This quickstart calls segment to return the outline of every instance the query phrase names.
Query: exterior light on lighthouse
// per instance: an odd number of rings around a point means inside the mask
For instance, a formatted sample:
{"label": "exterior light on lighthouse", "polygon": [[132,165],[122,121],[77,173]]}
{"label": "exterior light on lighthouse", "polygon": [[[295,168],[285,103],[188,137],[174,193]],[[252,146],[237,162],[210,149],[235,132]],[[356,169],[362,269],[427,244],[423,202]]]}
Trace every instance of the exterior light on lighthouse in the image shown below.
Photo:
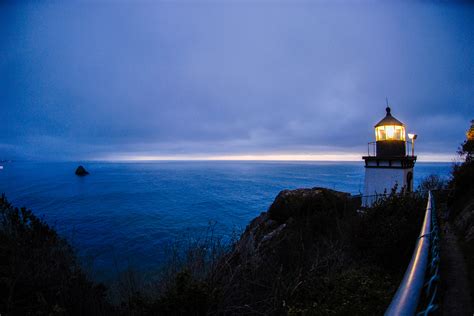
{"label": "exterior light on lighthouse", "polygon": [[413,133],[408,133],[408,136],[409,138],[412,142],[412,156],[414,156],[414,152],[415,140],[416,139],[418,135]]}

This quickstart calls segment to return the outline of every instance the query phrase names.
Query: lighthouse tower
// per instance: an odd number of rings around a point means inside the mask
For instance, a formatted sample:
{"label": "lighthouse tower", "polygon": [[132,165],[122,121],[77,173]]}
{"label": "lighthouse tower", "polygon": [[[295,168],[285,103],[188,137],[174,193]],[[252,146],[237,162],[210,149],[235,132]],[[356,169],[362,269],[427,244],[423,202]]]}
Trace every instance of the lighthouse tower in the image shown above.
{"label": "lighthouse tower", "polygon": [[375,135],[376,141],[368,143],[368,155],[363,157],[365,164],[365,174],[364,193],[362,202],[364,206],[370,206],[382,195],[391,191],[396,185],[398,192],[403,188],[409,191],[413,191],[413,169],[416,159],[414,152],[414,140],[417,135],[409,134],[411,142],[406,142],[405,128],[404,124],[391,115],[391,109],[387,105],[386,112],[386,116],[379,122],[375,126]]}

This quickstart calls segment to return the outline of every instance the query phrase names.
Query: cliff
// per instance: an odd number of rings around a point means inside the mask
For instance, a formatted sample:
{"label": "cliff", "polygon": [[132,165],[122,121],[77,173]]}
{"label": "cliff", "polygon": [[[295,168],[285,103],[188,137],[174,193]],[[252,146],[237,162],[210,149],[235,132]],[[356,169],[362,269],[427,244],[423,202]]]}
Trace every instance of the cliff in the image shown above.
{"label": "cliff", "polygon": [[300,261],[302,256],[308,257],[316,244],[323,240],[328,241],[335,238],[338,233],[345,208],[346,209],[355,207],[348,194],[321,188],[309,189],[287,190],[280,192],[267,212],[263,213],[252,221],[245,230],[226,263],[230,263],[238,269],[242,269],[242,264],[250,264],[256,267],[267,267],[269,263],[277,262],[281,271],[289,271],[294,267],[295,261]]}
{"label": "cliff", "polygon": [[[250,314],[258,313],[269,314],[297,314],[301,313],[324,314],[357,314],[362,315],[381,314],[388,304],[411,254],[421,219],[423,198],[391,195],[387,200],[366,213],[356,211],[361,202],[345,193],[322,188],[281,191],[267,212],[262,213],[250,223],[231,251],[223,258],[215,271],[211,273],[209,283],[218,297],[210,307],[211,313]],[[403,236],[393,234],[393,229],[397,229]],[[415,211],[421,205],[420,212]],[[401,251],[396,247],[405,247]]]}

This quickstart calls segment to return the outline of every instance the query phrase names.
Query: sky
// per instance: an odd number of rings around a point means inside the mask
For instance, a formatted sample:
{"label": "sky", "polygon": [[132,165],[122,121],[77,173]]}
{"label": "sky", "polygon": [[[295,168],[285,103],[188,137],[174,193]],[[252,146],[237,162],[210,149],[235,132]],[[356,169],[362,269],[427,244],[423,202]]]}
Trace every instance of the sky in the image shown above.
{"label": "sky", "polygon": [[304,160],[359,160],[367,151],[367,143],[374,140],[374,124],[384,117],[387,97],[394,116],[406,124],[408,131],[418,133],[416,148],[418,159],[428,161],[451,161],[474,116],[474,5],[465,3],[445,4],[437,2],[395,2],[264,1],[86,1],[0,2],[0,159],[57,160],[235,159]]}

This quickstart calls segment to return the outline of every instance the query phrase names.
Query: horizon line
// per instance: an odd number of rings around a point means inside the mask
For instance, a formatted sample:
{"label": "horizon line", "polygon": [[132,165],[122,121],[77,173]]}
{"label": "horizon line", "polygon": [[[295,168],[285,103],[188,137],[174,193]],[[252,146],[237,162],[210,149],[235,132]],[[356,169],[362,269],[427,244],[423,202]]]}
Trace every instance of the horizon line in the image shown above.
{"label": "horizon line", "polygon": [[[342,154],[256,154],[234,155],[122,155],[103,157],[92,159],[84,159],[87,161],[106,161],[129,162],[176,161],[266,161],[270,162],[274,161],[324,162],[362,162],[362,155],[356,154],[340,153]],[[417,155],[417,161],[422,162],[456,162],[456,155],[427,153],[425,154]]]}

